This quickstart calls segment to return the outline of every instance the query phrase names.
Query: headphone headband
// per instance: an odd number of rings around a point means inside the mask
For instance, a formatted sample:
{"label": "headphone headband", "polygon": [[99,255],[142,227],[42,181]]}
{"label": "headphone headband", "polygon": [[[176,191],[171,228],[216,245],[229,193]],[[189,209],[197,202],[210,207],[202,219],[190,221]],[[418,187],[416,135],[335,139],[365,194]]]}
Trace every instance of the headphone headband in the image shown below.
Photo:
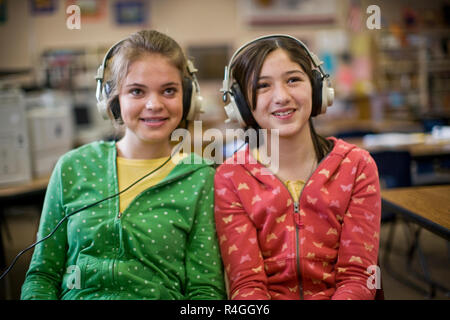
{"label": "headphone headband", "polygon": [[95,78],[97,82],[96,95],[96,97],[97,101],[101,101],[102,89],[102,88],[106,66],[107,61],[110,59],[113,54],[114,50],[123,42],[126,40],[122,39],[114,44],[107,52],[104,57],[102,63],[99,67],[97,71],[97,74]]}
{"label": "headphone headband", "polygon": [[323,62],[315,54],[311,52],[303,42],[289,35],[283,34],[272,34],[256,38],[256,39],[246,43],[237,49],[232,56],[228,64],[225,68],[223,84],[220,90],[223,94],[222,98],[225,103],[229,96],[230,102],[224,107],[228,118],[225,122],[236,122],[242,127],[249,127],[258,128],[259,126],[254,118],[241,89],[237,83],[233,81],[232,70],[232,65],[237,56],[246,48],[250,45],[259,41],[271,38],[285,38],[295,41],[299,46],[303,48],[313,64],[313,68],[311,77],[312,95],[312,106],[311,117],[325,113],[327,108],[332,105],[334,98],[334,90],[331,86],[329,75],[325,73],[322,67]]}
{"label": "headphone headband", "polygon": [[[200,93],[200,86],[196,76],[197,70],[191,60],[186,58],[186,68],[188,73],[192,79],[183,76],[183,84],[187,81],[191,82],[189,85],[189,93],[183,92],[183,114],[187,120],[195,120],[197,114],[205,112],[202,108],[202,101],[203,99]],[[97,73],[95,78],[97,83],[96,90],[96,94],[97,104],[99,111],[106,120],[108,118],[106,101],[107,97],[104,86],[104,81],[106,66],[109,59],[113,56],[115,51],[126,39],[122,39],[114,44],[107,52],[104,57],[102,63],[97,69]]]}
{"label": "headphone headband", "polygon": [[315,68],[317,68],[322,75],[323,78],[328,78],[330,75],[325,73],[322,67],[323,62],[312,52],[308,48],[303,42],[296,38],[292,36],[285,34],[270,34],[272,35],[267,35],[259,37],[253,40],[248,42],[241,46],[235,51],[230,60],[228,64],[225,68],[224,77],[223,83],[221,91],[223,94],[224,102],[226,95],[230,90],[232,82],[230,80],[232,76],[231,66],[238,54],[242,51],[247,47],[252,44],[262,40],[276,37],[285,38],[293,40],[298,43],[302,47],[303,47],[310,58]]}

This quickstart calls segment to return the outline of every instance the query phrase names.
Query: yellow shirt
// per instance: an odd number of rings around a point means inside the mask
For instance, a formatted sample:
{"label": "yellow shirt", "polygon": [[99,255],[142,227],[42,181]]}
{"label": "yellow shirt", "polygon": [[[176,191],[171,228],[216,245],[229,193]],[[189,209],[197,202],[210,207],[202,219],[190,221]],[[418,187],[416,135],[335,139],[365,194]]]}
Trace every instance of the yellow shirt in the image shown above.
{"label": "yellow shirt", "polygon": [[[122,191],[140,178],[144,176],[161,165],[168,159],[168,157],[153,159],[130,159],[119,157],[117,157],[118,182],[119,186],[119,191]],[[182,158],[186,157],[186,154],[182,155],[176,155],[161,168],[138,183],[131,188],[120,195],[119,198],[120,212],[124,211],[136,196],[145,190],[157,184],[165,178]]]}
{"label": "yellow shirt", "polygon": [[305,182],[301,180],[292,181],[288,180],[287,179],[284,183],[289,191],[294,200],[294,201],[298,202],[300,197],[301,192],[304,186],[305,186]]}
{"label": "yellow shirt", "polygon": [[[305,181],[301,180],[297,180],[293,181],[289,180],[287,180],[283,182],[287,188],[291,195],[294,200],[295,201],[299,201],[300,195],[302,190],[305,185]],[[260,162],[259,151],[258,149],[252,149],[252,154],[256,160]]]}

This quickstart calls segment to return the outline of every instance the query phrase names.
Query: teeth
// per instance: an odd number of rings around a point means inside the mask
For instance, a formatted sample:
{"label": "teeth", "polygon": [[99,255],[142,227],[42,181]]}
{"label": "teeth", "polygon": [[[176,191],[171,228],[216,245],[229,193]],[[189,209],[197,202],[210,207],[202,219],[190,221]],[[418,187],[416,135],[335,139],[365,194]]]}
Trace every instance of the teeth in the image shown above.
{"label": "teeth", "polygon": [[159,122],[165,120],[163,119],[144,119],[145,122]]}
{"label": "teeth", "polygon": [[290,114],[295,111],[291,110],[288,110],[290,111],[282,112],[275,112],[274,115],[277,116],[285,116]]}

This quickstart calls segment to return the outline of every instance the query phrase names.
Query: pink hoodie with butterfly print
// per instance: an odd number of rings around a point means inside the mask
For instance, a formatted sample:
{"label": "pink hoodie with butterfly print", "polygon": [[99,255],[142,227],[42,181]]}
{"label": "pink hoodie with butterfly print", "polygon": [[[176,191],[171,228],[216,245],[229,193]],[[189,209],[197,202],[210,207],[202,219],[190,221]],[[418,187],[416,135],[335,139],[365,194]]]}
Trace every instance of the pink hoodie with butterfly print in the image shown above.
{"label": "pink hoodie with butterfly print", "polygon": [[373,276],[368,266],[377,266],[381,209],[380,188],[376,164],[368,152],[338,139],[328,138],[334,142],[333,150],[322,160],[307,182],[299,198],[294,200],[285,186],[274,174],[261,174],[262,165],[254,160],[248,148],[235,154],[217,169],[215,177],[215,217],[222,257],[227,274],[231,299],[373,299],[375,295]]}

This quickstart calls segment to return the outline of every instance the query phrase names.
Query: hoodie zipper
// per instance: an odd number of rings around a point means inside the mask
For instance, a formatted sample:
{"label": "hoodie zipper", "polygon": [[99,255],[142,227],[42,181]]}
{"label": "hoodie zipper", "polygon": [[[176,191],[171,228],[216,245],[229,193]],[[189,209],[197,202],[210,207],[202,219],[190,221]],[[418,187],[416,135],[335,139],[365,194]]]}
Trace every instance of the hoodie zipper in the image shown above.
{"label": "hoodie zipper", "polygon": [[[314,173],[320,165],[328,156],[328,154],[322,158],[322,160],[318,162],[315,169],[308,178],[305,183],[305,184],[300,193],[298,201],[295,200],[287,189],[289,195],[293,202],[294,208],[294,222],[296,229],[296,258],[297,264],[296,262],[297,275],[299,287],[299,295],[301,300],[305,300],[304,299],[303,287],[301,274],[300,251],[300,247],[299,243],[300,235],[300,229],[299,225],[295,221],[295,215],[298,215],[298,221],[300,222],[301,217],[300,216],[300,210],[299,205],[304,189],[307,185],[310,179]],[[278,176],[274,174],[272,175],[280,181],[284,188],[288,189]],[[256,161],[264,167],[258,160]]]}
{"label": "hoodie zipper", "polygon": [[[169,180],[163,181],[143,191],[135,197],[135,199],[141,196],[143,193],[149,191],[147,190],[158,188],[167,184],[185,177],[191,174],[197,170],[193,170],[181,175],[175,177]],[[119,257],[119,253],[119,249],[111,263],[111,268],[112,282],[115,283],[116,279],[115,272],[116,272],[115,268],[117,261]],[[117,217],[120,220],[124,213],[119,210]],[[120,241],[119,242],[119,246],[117,247],[121,247],[122,243],[122,236],[119,236]],[[123,210],[125,211],[129,208],[128,207]],[[119,230],[120,234],[123,231]]]}
{"label": "hoodie zipper", "polygon": [[[316,167],[305,182],[305,184],[301,191],[297,203],[293,198],[294,202],[294,221],[296,228],[296,241],[297,269],[299,281],[300,297],[301,300],[305,299],[304,298],[303,288],[301,274],[300,251],[299,238],[300,240],[300,226],[296,223],[295,222],[295,214],[299,215],[298,216],[298,221],[300,222],[301,220],[299,204],[305,188],[307,186],[310,179],[314,174],[321,164],[328,156],[329,155],[325,155],[317,164]],[[288,190],[289,194],[291,193]]]}
{"label": "hoodie zipper", "polygon": [[296,262],[297,269],[297,273],[299,285],[299,291],[300,299],[302,300],[304,299],[301,273],[300,252],[300,247],[299,242],[300,234],[300,230],[299,226],[295,222],[295,215],[299,215],[298,220],[300,222],[299,203],[294,201],[294,221],[296,228],[296,256],[297,264]]}
{"label": "hoodie zipper", "polygon": [[[294,208],[294,224],[296,228],[296,266],[297,274],[299,289],[299,293],[300,301],[304,299],[302,280],[301,272],[300,255],[299,237],[300,229],[298,225],[295,221],[295,215],[299,215],[300,214],[299,205],[300,199],[303,192],[304,187],[300,194],[298,201],[297,201],[292,197],[291,193],[287,189],[289,195],[293,202]],[[288,189],[287,188],[280,178],[274,174],[275,177],[280,181],[284,188]],[[300,221],[300,215],[297,220]],[[312,175],[311,173],[311,175],[307,180],[307,182]]]}

